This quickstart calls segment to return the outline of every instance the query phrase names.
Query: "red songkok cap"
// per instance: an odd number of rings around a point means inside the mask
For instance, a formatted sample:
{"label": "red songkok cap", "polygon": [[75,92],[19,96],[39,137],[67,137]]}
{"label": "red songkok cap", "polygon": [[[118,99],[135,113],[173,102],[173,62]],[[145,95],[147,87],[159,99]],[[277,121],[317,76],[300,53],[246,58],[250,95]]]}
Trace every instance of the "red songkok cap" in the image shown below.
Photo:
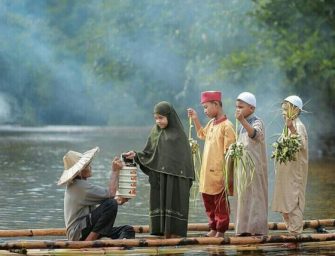
{"label": "red songkok cap", "polygon": [[221,92],[219,91],[206,91],[201,93],[201,104],[211,101],[221,101]]}

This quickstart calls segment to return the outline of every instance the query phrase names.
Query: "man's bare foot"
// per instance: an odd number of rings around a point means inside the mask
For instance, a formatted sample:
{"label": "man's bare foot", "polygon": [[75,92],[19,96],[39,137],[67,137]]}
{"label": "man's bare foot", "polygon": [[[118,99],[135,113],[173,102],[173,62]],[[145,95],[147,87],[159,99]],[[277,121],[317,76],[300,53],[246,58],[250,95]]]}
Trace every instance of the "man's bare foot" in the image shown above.
{"label": "man's bare foot", "polygon": [[92,231],[92,233],[91,231],[87,237],[86,237],[85,241],[93,241],[98,239],[100,235],[97,233]]}
{"label": "man's bare foot", "polygon": [[215,237],[220,238],[224,237],[224,232],[217,232],[215,236]]}
{"label": "man's bare foot", "polygon": [[210,230],[207,234],[206,236],[209,237],[215,237],[217,233],[217,231],[215,230]]}

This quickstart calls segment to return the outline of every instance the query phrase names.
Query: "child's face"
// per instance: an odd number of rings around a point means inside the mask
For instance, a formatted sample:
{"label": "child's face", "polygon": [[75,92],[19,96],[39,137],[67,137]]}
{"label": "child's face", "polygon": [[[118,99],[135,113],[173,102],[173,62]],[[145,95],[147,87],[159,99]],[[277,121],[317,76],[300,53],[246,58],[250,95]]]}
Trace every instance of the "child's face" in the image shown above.
{"label": "child's face", "polygon": [[243,101],[239,100],[237,100],[236,103],[236,110],[240,110],[242,112],[243,116],[243,117],[247,117],[253,113],[255,108],[252,106],[248,104]]}
{"label": "child's face", "polygon": [[288,119],[293,120],[299,116],[300,112],[299,108],[295,107],[295,106],[288,102],[283,102],[282,105],[282,113],[284,120],[285,121],[288,117]]}
{"label": "child's face", "polygon": [[209,118],[213,118],[217,116],[218,112],[218,103],[212,102],[206,102],[201,105],[203,106],[205,115],[209,117]]}
{"label": "child's face", "polygon": [[154,118],[157,125],[162,129],[166,128],[168,125],[168,121],[167,117],[162,115],[156,114],[154,114]]}

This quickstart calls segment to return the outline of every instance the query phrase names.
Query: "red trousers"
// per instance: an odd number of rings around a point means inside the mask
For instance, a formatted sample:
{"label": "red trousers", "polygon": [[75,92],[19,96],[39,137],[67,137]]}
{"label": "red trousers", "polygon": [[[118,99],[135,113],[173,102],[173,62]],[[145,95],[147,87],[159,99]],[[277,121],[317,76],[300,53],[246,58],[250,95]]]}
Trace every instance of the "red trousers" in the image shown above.
{"label": "red trousers", "polygon": [[223,191],[219,194],[213,195],[202,193],[203,200],[207,216],[208,216],[209,224],[209,228],[216,231],[224,233],[229,227],[229,218],[230,210],[228,198]]}

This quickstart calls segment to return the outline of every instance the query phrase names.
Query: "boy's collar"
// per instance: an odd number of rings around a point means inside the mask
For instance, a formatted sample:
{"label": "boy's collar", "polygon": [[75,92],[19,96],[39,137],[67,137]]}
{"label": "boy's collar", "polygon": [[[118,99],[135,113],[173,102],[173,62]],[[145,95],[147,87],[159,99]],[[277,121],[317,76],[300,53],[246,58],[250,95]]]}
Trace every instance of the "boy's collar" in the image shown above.
{"label": "boy's collar", "polygon": [[214,117],[213,121],[213,125],[216,125],[226,120],[228,118],[226,117],[228,116],[224,115],[222,116],[218,119],[215,119]]}
{"label": "boy's collar", "polygon": [[254,118],[255,116],[255,114],[253,113],[248,116],[244,118],[248,121],[248,122]]}

